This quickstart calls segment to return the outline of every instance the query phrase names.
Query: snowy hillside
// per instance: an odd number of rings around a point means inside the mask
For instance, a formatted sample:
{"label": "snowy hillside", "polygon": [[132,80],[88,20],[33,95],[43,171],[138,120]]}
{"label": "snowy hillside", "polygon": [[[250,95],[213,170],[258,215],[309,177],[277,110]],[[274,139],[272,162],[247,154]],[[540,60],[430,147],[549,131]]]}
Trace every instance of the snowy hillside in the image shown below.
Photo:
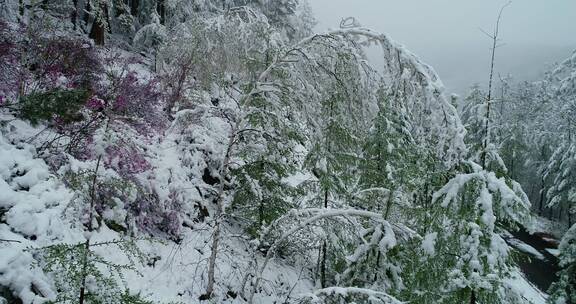
{"label": "snowy hillside", "polygon": [[[352,18],[343,19],[338,29],[313,34],[314,21],[307,2],[295,0],[269,1],[113,1],[99,0],[28,3],[9,0],[0,12],[0,249],[0,303],[485,303],[569,303],[573,297],[573,228],[566,233],[555,252],[562,270],[550,297],[527,281],[514,258],[519,251],[537,258],[543,253],[510,236],[507,231],[535,230],[530,198],[500,155],[495,137],[470,128],[470,137],[434,69],[385,34],[361,26]],[[366,59],[366,49],[377,47],[385,67],[375,67]],[[563,204],[569,187],[559,182],[550,190]],[[552,167],[567,168],[571,163],[564,160],[546,170],[546,177],[558,174]],[[488,127],[491,116],[477,116]],[[572,147],[555,154],[572,155]],[[565,172],[556,181],[572,176]]]}

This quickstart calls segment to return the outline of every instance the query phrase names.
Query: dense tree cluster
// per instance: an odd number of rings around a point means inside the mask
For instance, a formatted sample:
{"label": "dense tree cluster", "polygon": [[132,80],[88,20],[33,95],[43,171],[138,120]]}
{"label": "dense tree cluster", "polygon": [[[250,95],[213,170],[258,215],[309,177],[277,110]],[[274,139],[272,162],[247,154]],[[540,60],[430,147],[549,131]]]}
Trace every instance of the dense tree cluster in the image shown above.
{"label": "dense tree cluster", "polygon": [[[351,19],[343,20],[339,29],[313,35],[314,21],[306,1],[192,0],[136,0],[8,1],[0,14],[0,69],[1,155],[12,155],[21,148],[27,152],[0,161],[0,253],[14,257],[0,263],[0,290],[27,303],[150,303],[152,295],[130,291],[126,276],[142,276],[161,259],[154,249],[167,242],[199,257],[194,262],[201,275],[191,273],[188,285],[199,285],[201,289],[180,293],[189,301],[221,301],[228,296],[248,304],[273,300],[298,303],[405,303],[526,303],[520,292],[506,283],[515,268],[510,249],[501,234],[531,223],[529,200],[542,193],[538,206],[559,206],[573,213],[576,197],[571,115],[562,116],[553,133],[547,115],[564,115],[573,109],[562,101],[574,95],[574,58],[564,63],[539,84],[526,84],[513,94],[503,87],[501,109],[492,116],[484,114],[481,88],[474,89],[465,112],[469,137],[434,70],[387,36],[359,26]],[[273,264],[300,265],[302,278],[314,284],[299,295],[268,278]],[[554,287],[568,304],[573,294],[573,237],[568,236],[561,245],[565,278]],[[540,112],[528,125],[522,112],[540,101],[544,98],[554,110]],[[376,69],[366,60],[365,49],[371,46],[379,47],[385,67]],[[525,194],[520,184],[527,185],[535,176],[542,187]],[[252,260],[228,262],[242,247]],[[228,263],[243,275],[238,280],[222,266]],[[483,128],[489,122],[493,138],[488,146]],[[32,223],[23,219],[32,215],[51,219]],[[202,248],[190,243],[205,236]],[[538,162],[535,174],[526,168]],[[17,276],[24,269],[33,275]]]}
{"label": "dense tree cluster", "polygon": [[[540,215],[556,221],[568,228],[573,227],[576,221],[576,181],[574,173],[576,168],[576,147],[574,143],[574,115],[576,95],[576,52],[545,74],[542,80],[535,82],[524,82],[514,83],[510,77],[501,78],[497,94],[490,102],[493,108],[492,115],[486,118],[485,103],[486,93],[477,86],[472,89],[464,101],[463,110],[463,118],[472,136],[468,138],[471,144],[477,142],[477,137],[481,137],[487,119],[492,139],[490,150],[495,167],[520,183],[526,191],[534,212]],[[554,297],[560,303],[569,303],[574,294],[573,287],[570,259],[565,257],[572,255],[568,245],[563,245],[563,258],[570,262],[564,262],[561,283],[556,283]],[[569,244],[572,237],[568,231],[565,242]],[[475,151],[479,151],[478,145]]]}

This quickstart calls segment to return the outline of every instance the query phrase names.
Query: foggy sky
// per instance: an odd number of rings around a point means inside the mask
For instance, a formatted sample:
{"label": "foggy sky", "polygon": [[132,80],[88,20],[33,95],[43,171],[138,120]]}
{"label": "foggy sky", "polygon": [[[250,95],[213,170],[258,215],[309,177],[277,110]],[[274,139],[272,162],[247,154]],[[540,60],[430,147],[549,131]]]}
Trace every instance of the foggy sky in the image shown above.
{"label": "foggy sky", "polygon": [[[499,0],[309,0],[318,22],[316,30],[321,32],[331,28],[336,28],[343,17],[353,16],[364,26],[387,34],[393,39],[403,44],[436,70],[447,88],[447,92],[464,93],[473,83],[486,83],[488,79],[491,41],[481,30],[492,33],[500,6],[508,2]],[[516,80],[534,80],[551,65],[568,57],[576,47],[576,0],[515,0],[504,11],[501,23],[500,36],[504,45],[496,50],[496,72],[502,75],[512,74]]]}

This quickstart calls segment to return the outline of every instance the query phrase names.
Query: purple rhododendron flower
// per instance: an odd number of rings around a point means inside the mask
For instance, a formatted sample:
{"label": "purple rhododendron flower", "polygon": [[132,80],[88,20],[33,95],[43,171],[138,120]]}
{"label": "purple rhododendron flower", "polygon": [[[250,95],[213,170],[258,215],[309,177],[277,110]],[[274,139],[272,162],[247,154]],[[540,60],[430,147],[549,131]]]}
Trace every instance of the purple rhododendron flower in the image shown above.
{"label": "purple rhododendron flower", "polygon": [[161,202],[158,196],[155,192],[141,195],[130,205],[128,210],[133,214],[134,214],[137,227],[143,231],[152,232],[162,232],[171,236],[176,237],[179,235],[182,221],[179,215],[179,211],[181,211],[181,206],[172,200]]}
{"label": "purple rhododendron flower", "polygon": [[107,156],[105,161],[108,168],[112,168],[120,174],[121,176],[128,177],[132,175],[144,172],[148,170],[152,167],[143,154],[139,152],[137,148],[124,145],[123,146],[115,145],[106,149]]}
{"label": "purple rhododendron flower", "polygon": [[91,96],[88,100],[86,104],[86,107],[92,110],[100,110],[104,109],[105,105],[106,104],[104,100],[101,99],[96,96]]}
{"label": "purple rhododendron flower", "polygon": [[121,111],[127,108],[127,98],[124,96],[121,95],[117,97],[114,104],[114,108],[115,110],[119,110]]}

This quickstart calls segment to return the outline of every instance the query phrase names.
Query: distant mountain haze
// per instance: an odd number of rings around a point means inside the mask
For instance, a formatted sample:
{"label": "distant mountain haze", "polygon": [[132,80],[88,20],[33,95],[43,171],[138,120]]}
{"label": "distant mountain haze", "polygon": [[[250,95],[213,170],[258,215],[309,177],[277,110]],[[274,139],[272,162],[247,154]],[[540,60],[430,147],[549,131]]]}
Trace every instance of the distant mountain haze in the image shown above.
{"label": "distant mountain haze", "polygon": [[[435,68],[446,86],[447,92],[464,93],[475,83],[485,84],[488,80],[491,41],[480,29],[492,34],[499,9],[508,1],[492,0],[485,1],[439,0],[432,1],[422,0],[397,1],[393,0],[310,0],[311,5],[318,22],[316,30],[321,31],[338,26],[343,17],[353,16],[364,26],[388,34]],[[501,46],[496,52],[495,72],[503,76],[510,74],[517,80],[535,80],[552,65],[569,57],[576,48],[576,41],[574,34],[576,27],[576,1],[564,0],[554,1],[523,0],[512,2],[503,12],[500,30]],[[375,50],[368,55],[377,62],[379,54]]]}

